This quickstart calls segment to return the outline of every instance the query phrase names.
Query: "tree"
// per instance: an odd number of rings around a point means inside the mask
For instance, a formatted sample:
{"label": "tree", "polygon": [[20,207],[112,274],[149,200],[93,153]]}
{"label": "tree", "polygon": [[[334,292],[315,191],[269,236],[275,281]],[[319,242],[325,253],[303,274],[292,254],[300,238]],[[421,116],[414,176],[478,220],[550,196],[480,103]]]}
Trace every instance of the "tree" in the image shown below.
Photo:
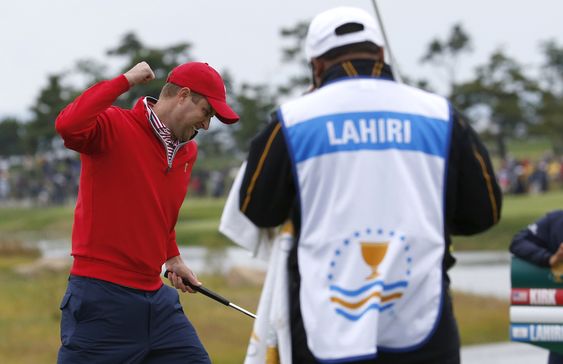
{"label": "tree", "polygon": [[472,49],[470,38],[460,23],[453,25],[448,38],[445,40],[441,40],[437,38],[431,41],[426,52],[421,59],[421,63],[425,63],[429,62],[438,67],[444,68],[446,72],[448,85],[452,93],[454,89],[457,81],[457,76],[456,72],[458,68],[459,59],[463,53],[470,52]]}
{"label": "tree", "polygon": [[73,71],[84,79],[83,84],[88,85],[92,85],[100,81],[108,78],[107,71],[107,66],[94,60],[89,59],[77,60]]}
{"label": "tree", "polygon": [[288,40],[289,44],[282,49],[282,62],[286,64],[292,64],[296,66],[297,73],[289,78],[287,82],[278,87],[278,93],[283,96],[293,93],[300,90],[305,91],[308,86],[312,83],[310,70],[308,62],[305,57],[303,52],[305,39],[307,33],[309,21],[300,21],[292,27],[284,28],[280,31],[280,35],[284,38]]}
{"label": "tree", "polygon": [[187,62],[192,58],[190,54],[191,44],[186,42],[179,43],[168,47],[160,48],[156,48],[148,47],[142,43],[134,33],[126,33],[116,48],[111,49],[107,52],[108,56],[123,58],[126,60],[121,72],[125,72],[141,61],[146,61],[151,67],[155,73],[156,79],[150,83],[138,85],[125,94],[118,100],[117,104],[123,107],[130,108],[141,96],[147,96],[158,97],[161,89],[165,82],[169,71],[179,64]]}
{"label": "tree", "polygon": [[275,95],[269,92],[268,86],[264,85],[253,85],[244,84],[237,92],[235,96],[235,104],[242,122],[236,124],[233,133],[236,149],[244,154],[248,152],[251,140],[270,119],[270,114],[274,109],[277,103]]}
{"label": "tree", "polygon": [[563,96],[563,46],[558,46],[554,40],[549,40],[540,45],[546,60],[542,66],[543,76],[541,80],[544,84],[544,87],[555,95],[559,96]]}
{"label": "tree", "polygon": [[9,117],[0,121],[0,156],[6,156],[23,154],[24,149],[23,148],[22,137],[21,137],[23,125],[18,119]]}
{"label": "tree", "polygon": [[[24,124],[22,135],[25,147],[24,152],[33,153],[50,147],[51,140],[55,137],[54,121],[62,109],[67,105],[78,95],[79,91],[94,83],[107,78],[106,71],[108,66],[92,60],[78,60],[72,72],[63,72],[49,76],[45,87],[41,90],[34,104],[31,108],[32,116],[30,121]],[[147,61],[155,72],[157,80],[144,85],[140,85],[132,89],[118,100],[117,105],[127,108],[131,107],[138,98],[145,95],[157,97],[169,71],[178,64],[183,63],[189,60],[190,43],[180,43],[166,48],[153,48],[147,47],[132,33],[127,33],[116,48],[108,50],[108,56],[124,58],[125,62],[122,72],[126,71],[142,60]],[[69,76],[77,76],[83,83],[74,87],[69,85]]]}
{"label": "tree", "polygon": [[497,147],[497,151],[501,158],[505,158],[507,153],[506,146],[506,138],[526,133],[530,124],[534,117],[534,102],[537,98],[538,85],[524,74],[520,65],[514,60],[505,55],[502,50],[497,50],[491,56],[488,63],[477,68],[475,79],[457,86],[453,90],[453,99],[454,104],[467,112],[469,117],[479,115],[471,119],[486,119],[486,127],[495,138]]}
{"label": "tree", "polygon": [[552,40],[543,43],[541,47],[545,58],[544,64],[542,66],[542,76],[540,79],[541,89],[539,101],[537,105],[537,123],[530,129],[537,134],[546,135],[550,140],[555,153],[558,154],[563,154],[563,46],[559,46]]}
{"label": "tree", "polygon": [[25,145],[25,151],[29,153],[34,153],[40,150],[49,148],[50,142],[55,136],[54,122],[61,110],[77,95],[77,91],[69,86],[63,85],[62,81],[66,74],[62,73],[60,74],[53,74],[48,77],[47,84],[40,92],[35,104],[31,107],[32,117],[30,121],[25,124],[23,137]]}

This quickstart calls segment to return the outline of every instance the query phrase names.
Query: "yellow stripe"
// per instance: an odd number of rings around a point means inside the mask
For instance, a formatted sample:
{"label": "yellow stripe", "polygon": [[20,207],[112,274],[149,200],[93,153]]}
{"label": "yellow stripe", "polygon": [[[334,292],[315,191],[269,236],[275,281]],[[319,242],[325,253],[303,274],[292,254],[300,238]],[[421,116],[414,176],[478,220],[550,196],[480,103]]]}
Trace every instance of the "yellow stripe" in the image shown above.
{"label": "yellow stripe", "polygon": [[354,67],[350,61],[347,61],[342,64],[342,65],[346,72],[348,76],[358,76],[358,74]]}
{"label": "yellow stripe", "polygon": [[295,235],[294,228],[292,222],[289,220],[282,225],[281,229],[281,233],[287,233],[293,236]]}
{"label": "yellow stripe", "polygon": [[353,63],[349,61],[346,63],[348,63],[353,76],[358,76],[358,74],[353,64],[351,64]]}
{"label": "yellow stripe", "polygon": [[[354,309],[358,308],[365,304],[368,300],[372,298],[381,296],[381,292],[375,292],[363,299],[357,302],[349,302],[345,301],[340,298],[336,297],[330,297],[331,302],[337,303],[347,308]],[[385,302],[402,297],[402,293],[396,293],[381,297],[381,303]]]}
{"label": "yellow stripe", "polygon": [[277,123],[269,138],[262,154],[256,169],[252,177],[251,182],[248,187],[243,205],[241,209],[243,213],[247,210],[256,181],[263,168],[264,162],[270,149],[274,139],[281,127],[281,123]]}
{"label": "yellow stripe", "polygon": [[266,353],[265,364],[280,364],[280,360],[279,353],[277,346],[268,346],[266,350]]}
{"label": "yellow stripe", "polygon": [[348,61],[350,68],[354,76],[358,76],[358,74],[354,66],[351,62]]}
{"label": "yellow stripe", "polygon": [[342,63],[342,66],[344,70],[348,76],[352,76],[352,74],[349,68],[348,69],[348,65],[347,62],[343,62],[345,63]]}
{"label": "yellow stripe", "polygon": [[383,63],[379,62],[375,62],[373,67],[371,75],[377,77],[379,77],[381,73],[383,67]]}
{"label": "yellow stripe", "polygon": [[483,175],[485,179],[487,186],[488,193],[492,208],[493,218],[493,222],[496,224],[498,221],[498,209],[496,200],[493,191],[491,177],[488,172],[483,158],[475,148],[473,150],[475,158],[477,159],[482,169]]}

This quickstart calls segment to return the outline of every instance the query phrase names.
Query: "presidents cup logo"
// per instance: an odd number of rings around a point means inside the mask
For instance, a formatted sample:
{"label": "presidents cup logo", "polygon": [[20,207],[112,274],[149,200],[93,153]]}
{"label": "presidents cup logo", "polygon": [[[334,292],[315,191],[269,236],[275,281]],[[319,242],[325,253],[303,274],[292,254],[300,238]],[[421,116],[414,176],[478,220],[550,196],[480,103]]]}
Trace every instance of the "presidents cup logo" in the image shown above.
{"label": "presidents cup logo", "polygon": [[334,307],[335,313],[351,321],[357,321],[370,312],[376,311],[381,313],[391,311],[396,302],[402,297],[411,276],[412,263],[411,248],[405,235],[395,230],[374,229],[368,228],[362,231],[356,231],[348,238],[343,239],[335,248],[330,265],[328,277],[330,294],[330,300]]}

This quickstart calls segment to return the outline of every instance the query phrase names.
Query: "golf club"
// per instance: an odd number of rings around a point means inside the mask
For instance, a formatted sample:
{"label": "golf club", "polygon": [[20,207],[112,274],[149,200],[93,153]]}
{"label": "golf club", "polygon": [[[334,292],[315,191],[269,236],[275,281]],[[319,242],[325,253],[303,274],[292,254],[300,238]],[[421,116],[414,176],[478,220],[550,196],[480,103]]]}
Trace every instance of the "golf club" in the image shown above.
{"label": "golf club", "polygon": [[[218,294],[202,286],[198,286],[194,285],[186,279],[184,277],[182,280],[185,285],[202,294],[227,306],[229,306],[255,319],[256,319],[256,315],[252,313],[247,310],[242,308],[235,304]],[[166,270],[163,277],[168,278],[168,274],[173,272]]]}
{"label": "golf club", "polygon": [[403,81],[399,71],[399,67],[394,55],[391,50],[391,46],[384,27],[383,20],[381,13],[377,5],[376,0],[371,0],[373,6],[375,11],[376,16],[378,20],[385,44],[385,50],[389,57],[389,60],[392,68],[392,72],[394,77],[398,83],[403,83]]}

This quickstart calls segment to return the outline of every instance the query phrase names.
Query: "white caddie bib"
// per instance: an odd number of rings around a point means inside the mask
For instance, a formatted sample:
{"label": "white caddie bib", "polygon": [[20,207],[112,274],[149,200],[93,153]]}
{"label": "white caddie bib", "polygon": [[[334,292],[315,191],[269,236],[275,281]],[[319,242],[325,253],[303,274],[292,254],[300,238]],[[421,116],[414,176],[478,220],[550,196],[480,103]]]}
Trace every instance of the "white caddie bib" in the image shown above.
{"label": "white caddie bib", "polygon": [[409,350],[427,339],[437,322],[442,292],[442,262],[444,251],[444,184],[451,129],[450,107],[445,99],[395,82],[368,77],[347,79],[329,84],[314,92],[282,106],[278,111],[296,175],[301,208],[302,227],[299,239],[298,258],[301,277],[300,303],[310,350],[320,362],[343,362],[374,357],[378,349]]}

